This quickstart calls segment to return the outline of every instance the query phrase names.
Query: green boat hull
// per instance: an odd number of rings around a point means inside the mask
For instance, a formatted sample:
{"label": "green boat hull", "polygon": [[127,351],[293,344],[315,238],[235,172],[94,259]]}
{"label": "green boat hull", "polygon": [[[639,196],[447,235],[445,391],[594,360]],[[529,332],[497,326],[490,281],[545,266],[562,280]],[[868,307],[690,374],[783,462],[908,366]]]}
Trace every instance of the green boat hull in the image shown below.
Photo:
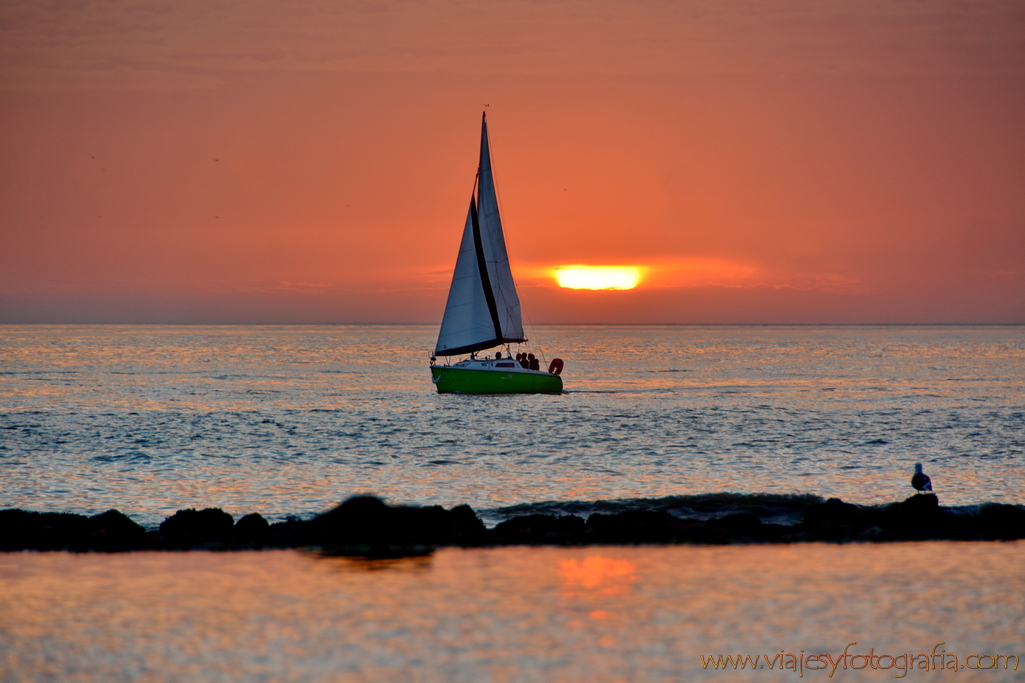
{"label": "green boat hull", "polygon": [[484,394],[556,393],[562,393],[563,385],[561,377],[545,372],[522,372],[494,370],[480,370],[442,366],[433,366],[431,370],[433,379],[439,393]]}

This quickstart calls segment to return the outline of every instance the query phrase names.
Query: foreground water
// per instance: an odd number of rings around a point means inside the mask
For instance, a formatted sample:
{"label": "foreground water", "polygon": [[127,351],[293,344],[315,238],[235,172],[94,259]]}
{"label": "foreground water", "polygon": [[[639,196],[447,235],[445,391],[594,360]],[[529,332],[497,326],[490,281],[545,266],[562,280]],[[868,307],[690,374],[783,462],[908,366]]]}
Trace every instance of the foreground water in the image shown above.
{"label": "foreground water", "polygon": [[[236,327],[0,326],[0,507],[93,513],[116,507],[149,526],[182,507],[219,506],[236,515],[257,511],[271,518],[318,513],[356,492],[372,492],[394,503],[471,503],[489,522],[529,510],[586,511],[597,501],[629,507],[632,499],[732,491],[836,495],[856,503],[880,503],[905,498],[913,462],[924,462],[944,505],[1025,501],[1025,335],[1021,327],[548,327],[534,334],[567,363],[563,396],[439,397],[430,384],[426,358],[436,330],[416,326]],[[901,655],[942,654],[929,665],[988,666],[1000,655],[1025,655],[1025,544],[1019,543],[924,543],[784,546],[446,549],[429,556],[390,561],[347,559],[292,551],[96,554],[0,553],[0,681],[633,681],[838,679],[881,680],[903,676]],[[989,681],[1020,680],[1022,669],[922,669],[919,657],[904,677]],[[850,642],[852,656],[873,652],[877,660],[850,658],[831,678],[816,660],[799,672],[777,667],[817,652],[839,657]],[[758,671],[705,668],[701,656],[762,655]]]}
{"label": "foreground water", "polygon": [[923,462],[945,506],[1025,500],[1025,327],[932,327],[541,327],[532,336],[543,339],[547,355],[566,359],[566,394],[555,396],[456,396],[435,394],[426,363],[437,330],[430,326],[0,326],[0,507],[95,513],[114,507],[151,526],[182,507],[218,506],[235,515],[258,511],[271,518],[318,513],[356,492],[372,492],[394,503],[473,505],[490,523],[502,518],[504,506],[547,501],[587,501],[731,491],[821,494],[861,504],[904,499],[914,462]]}
{"label": "foreground water", "polygon": [[[1006,543],[934,543],[705,547],[447,549],[428,557],[385,561],[356,560],[289,551],[218,553],[135,553],[110,556],[28,553],[0,555],[0,681],[268,681],[611,682],[848,680],[857,681],[916,680],[1013,681],[1025,676],[1025,663],[988,669],[997,654],[1025,657],[1025,571],[1025,542]],[[759,659],[758,671],[704,668],[701,657],[739,654]],[[825,661],[806,661],[811,654],[830,654],[838,666],[832,677]],[[935,651],[939,656],[928,670],[918,667]],[[847,644],[849,655],[872,655],[839,662]]]}

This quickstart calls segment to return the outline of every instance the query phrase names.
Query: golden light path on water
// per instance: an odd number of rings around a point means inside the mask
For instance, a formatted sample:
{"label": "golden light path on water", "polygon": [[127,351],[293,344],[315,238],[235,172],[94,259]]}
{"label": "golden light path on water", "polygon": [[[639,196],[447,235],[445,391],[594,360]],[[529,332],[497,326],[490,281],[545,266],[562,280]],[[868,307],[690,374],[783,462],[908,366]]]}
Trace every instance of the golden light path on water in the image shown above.
{"label": "golden light path on water", "polygon": [[609,289],[621,290],[634,289],[641,279],[642,268],[634,266],[596,266],[574,265],[572,266],[561,266],[554,269],[554,275],[560,287],[574,289],[588,289],[592,290]]}
{"label": "golden light path on water", "polygon": [[[759,546],[643,546],[635,547],[446,549],[421,557],[375,560],[294,551],[156,552],[118,554],[0,553],[0,680],[123,681],[429,681],[558,681],[599,683],[627,681],[818,681],[955,680],[996,682],[1020,680],[1025,662],[974,673],[970,667],[992,664],[996,655],[1024,657],[1025,614],[1019,604],[1025,589],[1025,541],[1003,543],[796,544]],[[700,658],[739,654],[758,659],[760,671],[720,670]],[[849,642],[847,664],[830,675],[819,655],[827,652],[837,663]],[[928,672],[919,666],[936,649]]]}

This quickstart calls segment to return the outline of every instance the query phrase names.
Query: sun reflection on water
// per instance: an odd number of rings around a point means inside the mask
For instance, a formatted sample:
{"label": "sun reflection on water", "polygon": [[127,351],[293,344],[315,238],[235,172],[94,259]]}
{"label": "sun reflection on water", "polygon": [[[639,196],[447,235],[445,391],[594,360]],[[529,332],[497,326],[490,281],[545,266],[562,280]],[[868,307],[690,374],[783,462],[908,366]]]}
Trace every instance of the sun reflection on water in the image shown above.
{"label": "sun reflection on water", "polygon": [[584,560],[568,559],[560,562],[560,571],[567,589],[571,591],[580,587],[590,590],[600,589],[603,594],[612,595],[624,593],[636,579],[636,564],[625,560],[598,556],[588,556]]}

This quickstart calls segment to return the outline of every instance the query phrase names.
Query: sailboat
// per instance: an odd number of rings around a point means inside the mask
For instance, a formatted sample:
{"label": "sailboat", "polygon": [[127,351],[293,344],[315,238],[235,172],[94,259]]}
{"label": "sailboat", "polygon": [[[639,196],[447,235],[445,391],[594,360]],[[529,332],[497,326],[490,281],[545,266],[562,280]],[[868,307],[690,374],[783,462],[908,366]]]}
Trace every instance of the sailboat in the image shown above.
{"label": "sailboat", "polygon": [[[527,341],[523,329],[519,299],[510,267],[500,216],[492,169],[485,112],[482,118],[482,126],[479,165],[438,339],[431,361],[432,379],[439,393],[492,394],[507,393],[560,393],[563,387],[561,373],[564,366],[562,359],[554,358],[543,371],[538,364],[512,357],[507,345]],[[506,347],[506,358],[500,350],[492,357],[478,357],[478,352],[497,347]],[[449,364],[450,357],[469,354],[469,358]],[[445,358],[446,364],[437,363],[438,356]]]}

